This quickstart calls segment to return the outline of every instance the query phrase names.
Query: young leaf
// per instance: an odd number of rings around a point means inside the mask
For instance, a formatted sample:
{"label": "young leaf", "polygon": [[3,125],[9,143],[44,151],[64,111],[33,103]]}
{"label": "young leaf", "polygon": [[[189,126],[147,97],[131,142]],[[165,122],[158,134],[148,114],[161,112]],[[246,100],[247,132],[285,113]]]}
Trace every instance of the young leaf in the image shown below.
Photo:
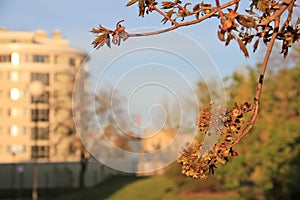
{"label": "young leaf", "polygon": [[111,47],[110,37],[108,33],[107,36],[106,44],[110,49]]}
{"label": "young leaf", "polygon": [[253,46],[253,52],[255,52],[256,51],[259,44],[259,42],[260,38],[258,38],[255,42]]}
{"label": "young leaf", "polygon": [[126,5],[126,6],[130,6],[139,1],[137,0],[133,0],[129,1]]}
{"label": "young leaf", "polygon": [[193,10],[194,12],[199,10],[200,8],[200,4],[196,4],[193,8]]}
{"label": "young leaf", "polygon": [[104,32],[108,32],[108,30],[102,26],[100,25],[99,24],[99,28],[95,29],[97,28],[93,28],[90,32],[97,34],[103,33]]}
{"label": "young leaf", "polygon": [[255,22],[254,18],[250,16],[238,15],[236,18],[239,23],[243,26],[247,28],[257,28],[256,22]]}
{"label": "young leaf", "polygon": [[[193,12],[195,12],[199,10],[200,10],[200,4],[196,4],[193,8]],[[199,13],[198,11],[195,16],[197,20],[199,17]]]}
{"label": "young leaf", "polygon": [[225,32],[220,30],[218,32],[218,37],[220,41],[225,41]]}
{"label": "young leaf", "polygon": [[[171,18],[174,12],[174,9],[172,9],[165,14],[170,18]],[[161,21],[164,25],[168,20],[165,16]]]}
{"label": "young leaf", "polygon": [[241,41],[243,40],[241,40],[237,37],[234,38],[236,39],[238,43],[240,48],[244,54],[246,56],[244,57],[249,57],[248,51],[245,44]]}
{"label": "young leaf", "polygon": [[226,164],[226,160],[224,158],[218,157],[216,158],[218,163],[223,164],[223,165]]}
{"label": "young leaf", "polygon": [[104,45],[104,44],[108,44],[109,48],[110,47],[110,43],[107,41],[111,39],[110,38],[108,32],[104,32],[104,33],[96,37],[96,38],[92,43],[94,46],[94,48],[98,49]]}
{"label": "young leaf", "polygon": [[251,15],[255,15],[256,14],[253,10],[249,10],[245,9],[246,12]]}
{"label": "young leaf", "polygon": [[296,25],[299,25],[300,23],[300,18],[299,16],[296,22]]}
{"label": "young leaf", "polygon": [[139,0],[139,16],[144,17],[145,9],[145,4],[144,0]]}
{"label": "young leaf", "polygon": [[176,4],[177,3],[167,1],[163,1],[162,4],[162,9],[168,9],[173,8]]}
{"label": "young leaf", "polygon": [[256,8],[263,13],[265,13],[268,7],[268,4],[264,1],[261,0],[257,2],[257,4]]}
{"label": "young leaf", "polygon": [[229,33],[226,39],[225,46],[228,46],[230,42],[234,37],[231,33]]}

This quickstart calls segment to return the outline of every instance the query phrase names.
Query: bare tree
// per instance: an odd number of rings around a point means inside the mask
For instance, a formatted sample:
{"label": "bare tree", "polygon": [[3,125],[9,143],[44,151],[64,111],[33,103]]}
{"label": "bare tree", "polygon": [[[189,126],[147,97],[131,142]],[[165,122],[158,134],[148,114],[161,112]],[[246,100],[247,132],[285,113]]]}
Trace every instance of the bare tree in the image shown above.
{"label": "bare tree", "polygon": [[54,133],[59,136],[57,140],[53,145],[57,147],[61,145],[64,146],[64,152],[66,157],[71,155],[73,156],[77,154],[79,157],[80,166],[79,179],[78,187],[84,187],[85,185],[84,179],[87,168],[89,158],[91,158],[90,154],[87,150],[85,146],[83,141],[84,137],[80,137],[80,134],[83,132],[89,131],[90,121],[91,116],[90,112],[88,95],[87,86],[88,75],[86,71],[82,67],[78,70],[68,70],[60,72],[60,79],[63,89],[54,91],[52,101],[50,105],[55,112],[55,118],[54,122],[51,126]]}
{"label": "bare tree", "polygon": [[117,146],[122,149],[126,150],[130,149],[129,148],[126,141],[128,137],[129,132],[127,128],[128,123],[125,117],[125,111],[123,107],[123,99],[117,90],[108,84],[107,88],[99,91],[95,98],[96,108],[96,112],[98,119],[98,123],[104,135],[110,140]]}

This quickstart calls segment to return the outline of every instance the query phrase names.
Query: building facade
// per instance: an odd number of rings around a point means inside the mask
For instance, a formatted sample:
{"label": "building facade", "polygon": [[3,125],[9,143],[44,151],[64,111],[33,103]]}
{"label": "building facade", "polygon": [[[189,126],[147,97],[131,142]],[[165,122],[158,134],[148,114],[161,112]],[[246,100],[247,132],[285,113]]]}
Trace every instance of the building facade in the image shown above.
{"label": "building facade", "polygon": [[[79,69],[87,71],[87,56],[83,51],[70,47],[67,40],[63,38],[60,30],[55,30],[49,38],[44,30],[38,30],[34,32],[17,32],[0,29],[0,163],[19,162],[31,162],[35,156],[41,161],[74,161],[79,159],[75,146],[70,145],[70,140],[74,139],[74,125],[72,117],[72,100],[73,84],[76,75]],[[43,85],[43,93],[37,98],[33,98],[31,88],[32,83],[38,81]],[[86,86],[84,83],[79,94],[84,92]]]}

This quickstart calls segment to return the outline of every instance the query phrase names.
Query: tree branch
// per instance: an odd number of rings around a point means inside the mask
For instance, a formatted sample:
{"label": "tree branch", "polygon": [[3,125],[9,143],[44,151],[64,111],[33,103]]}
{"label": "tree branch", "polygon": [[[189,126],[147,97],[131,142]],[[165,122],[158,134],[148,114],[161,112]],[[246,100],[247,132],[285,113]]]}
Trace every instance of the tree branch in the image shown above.
{"label": "tree branch", "polygon": [[172,23],[176,25],[179,24],[174,20],[172,19],[166,14],[155,6],[154,5],[153,9],[165,18]]}
{"label": "tree branch", "polygon": [[290,21],[292,20],[293,8],[294,4],[290,4],[287,9],[288,9],[288,14],[286,20],[283,24],[280,30],[280,32],[284,31],[284,28],[289,25]]}
{"label": "tree branch", "polygon": [[253,110],[251,115],[244,126],[243,127],[239,132],[240,135],[238,137],[229,147],[229,149],[233,147],[240,142],[240,140],[246,136],[251,130],[253,127],[258,115],[259,106],[259,102],[263,84],[263,82],[265,74],[267,68],[271,53],[275,43],[278,32],[280,20],[280,16],[278,16],[275,20],[275,26],[274,31],[264,58],[263,64],[262,65],[258,83],[255,96],[254,101],[252,105],[253,106]]}
{"label": "tree branch", "polygon": [[291,5],[289,4],[293,4],[294,6],[295,0],[286,0],[284,1],[283,1],[279,9],[280,10],[275,11],[275,13],[271,16],[257,25],[258,26],[265,26],[272,22],[276,20],[276,18],[280,17],[285,10]]}
{"label": "tree branch", "polygon": [[140,33],[128,33],[128,37],[134,37],[147,36],[156,35],[167,32],[171,31],[184,26],[188,26],[192,25],[197,24],[211,17],[216,15],[219,11],[220,10],[231,6],[238,3],[241,0],[233,0],[231,1],[219,6],[220,9],[216,8],[218,7],[212,8],[212,11],[208,14],[200,18],[186,22],[181,23],[177,23],[170,27],[165,29],[150,32]]}

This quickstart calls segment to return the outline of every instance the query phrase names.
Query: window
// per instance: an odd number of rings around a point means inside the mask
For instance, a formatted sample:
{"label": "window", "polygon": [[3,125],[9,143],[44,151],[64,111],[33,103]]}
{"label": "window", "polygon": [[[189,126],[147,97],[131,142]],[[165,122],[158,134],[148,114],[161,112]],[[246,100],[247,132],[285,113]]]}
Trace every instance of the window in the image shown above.
{"label": "window", "polygon": [[9,54],[4,54],[0,55],[0,62],[3,63],[10,63],[11,61],[11,55]]}
{"label": "window", "polygon": [[20,133],[24,134],[24,136],[27,132],[27,127],[23,126],[25,127],[20,127],[16,125],[13,125],[9,127],[8,130],[8,134],[15,137],[19,135],[20,135]]}
{"label": "window", "polygon": [[12,88],[10,91],[10,96],[11,100],[18,100],[20,97],[20,90],[17,88]]}
{"label": "window", "polygon": [[32,146],[31,149],[31,158],[49,158],[49,154],[50,150],[49,146]]}
{"label": "window", "polygon": [[11,81],[15,81],[15,82],[19,81],[19,72],[17,71],[12,71],[8,74],[10,74],[10,79]]}
{"label": "window", "polygon": [[13,54],[12,52],[11,59],[11,63],[14,65],[19,65],[20,61],[20,57],[19,53],[15,52]]}
{"label": "window", "polygon": [[15,137],[19,135],[19,129],[17,125],[12,125],[9,129],[9,133],[10,135]]}
{"label": "window", "polygon": [[32,127],[31,130],[31,139],[34,140],[48,140],[49,138],[49,127]]}
{"label": "window", "polygon": [[38,98],[33,98],[35,97],[31,96],[31,103],[44,103],[48,104],[49,102],[49,93],[50,92],[46,91]]}
{"label": "window", "polygon": [[54,58],[54,64],[62,64],[60,65],[66,64],[67,61],[65,57],[60,55],[55,55]]}
{"label": "window", "polygon": [[31,82],[36,81],[34,80],[38,80],[40,81],[45,85],[49,85],[49,74],[47,73],[31,73]]}
{"label": "window", "polygon": [[47,109],[35,109],[31,110],[31,121],[35,122],[42,121],[49,121],[49,110]]}
{"label": "window", "polygon": [[54,76],[55,81],[56,81],[60,83],[64,83],[68,82],[73,81],[73,78],[75,77],[73,77],[69,74],[65,72],[58,72],[60,73],[56,73]]}
{"label": "window", "polygon": [[22,127],[22,133],[25,135],[27,132],[27,127],[23,126],[25,127]]}
{"label": "window", "polygon": [[33,55],[33,62],[38,63],[49,63],[49,56],[47,55]]}
{"label": "window", "polygon": [[75,58],[69,58],[69,65],[73,67],[74,67],[76,62]]}
{"label": "window", "polygon": [[8,116],[15,118],[16,117],[25,116],[25,114],[26,114],[24,109],[20,108],[13,107],[13,108],[8,109]]}
{"label": "window", "polygon": [[8,153],[13,154],[22,153],[26,152],[26,146],[24,145],[12,145],[8,146]]}
{"label": "window", "polygon": [[75,145],[74,144],[70,144],[68,150],[69,148],[69,154],[71,155],[75,155],[76,154],[76,150],[77,150]]}

